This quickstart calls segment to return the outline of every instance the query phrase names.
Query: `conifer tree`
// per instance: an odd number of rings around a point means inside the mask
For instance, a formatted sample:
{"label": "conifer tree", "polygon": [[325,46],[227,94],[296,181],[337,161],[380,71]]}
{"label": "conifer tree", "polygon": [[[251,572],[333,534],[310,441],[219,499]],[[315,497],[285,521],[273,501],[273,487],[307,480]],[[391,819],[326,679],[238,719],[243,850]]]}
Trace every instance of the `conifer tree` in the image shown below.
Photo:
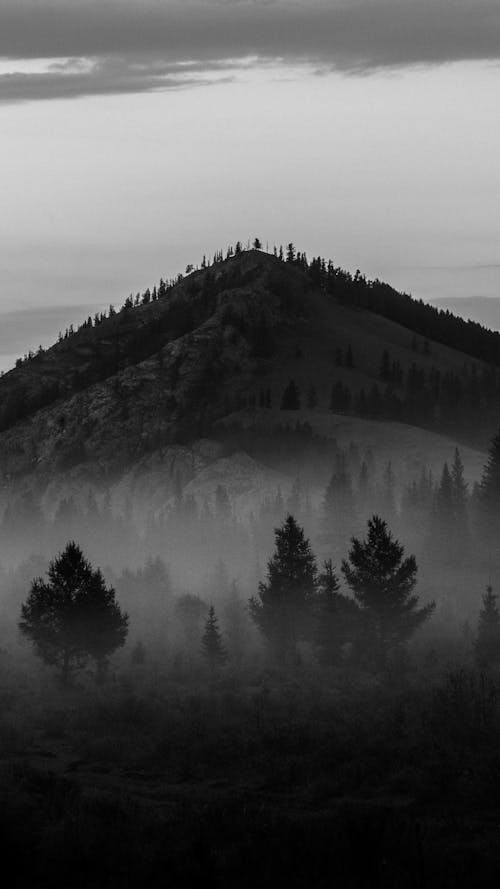
{"label": "conifer tree", "polygon": [[204,631],[201,642],[202,650],[203,655],[207,661],[211,671],[213,672],[219,667],[223,666],[228,661],[228,656],[222,641],[222,637],[218,626],[218,622],[213,604],[209,609],[208,616],[205,623]]}
{"label": "conifer tree", "polygon": [[368,521],[368,533],[364,542],[353,537],[348,559],[342,562],[342,572],[365,618],[376,666],[384,667],[388,651],[409,639],[413,634],[431,615],[435,606],[432,602],[420,608],[418,597],[412,593],[416,585],[417,567],[415,556],[404,557],[404,547],[394,538],[381,518],[375,515]]}
{"label": "conifer tree", "polygon": [[317,568],[315,558],[303,530],[290,514],[283,525],[275,530],[276,550],[268,564],[266,581],[259,584],[258,597],[252,597],[248,603],[251,617],[277,656],[282,659],[294,653],[297,642],[311,637],[314,599],[317,588]]}
{"label": "conifer tree", "polygon": [[475,654],[477,663],[482,669],[494,666],[500,663],[500,614],[497,603],[498,597],[493,590],[489,584],[482,598],[482,608],[479,615],[478,628],[475,646]]}
{"label": "conifer tree", "polygon": [[451,472],[454,508],[457,521],[466,523],[467,519],[466,517],[468,493],[468,486],[464,476],[464,468],[459,449],[455,448],[454,458]]}
{"label": "conifer tree", "polygon": [[63,552],[49,564],[47,581],[37,578],[33,580],[27,601],[22,605],[19,626],[22,634],[32,642],[36,652],[46,663],[60,668],[62,683],[67,684],[74,670],[85,666],[89,659],[94,659],[98,676],[103,677],[109,656],[116,650],[124,645],[128,630],[128,615],[122,612],[116,600],[114,588],[107,586],[100,570],[94,570],[75,542],[69,542]]}
{"label": "conifer tree", "polygon": [[487,461],[483,471],[480,488],[480,496],[484,512],[488,514],[490,518],[498,518],[500,511],[500,429],[492,440],[489,449]]}

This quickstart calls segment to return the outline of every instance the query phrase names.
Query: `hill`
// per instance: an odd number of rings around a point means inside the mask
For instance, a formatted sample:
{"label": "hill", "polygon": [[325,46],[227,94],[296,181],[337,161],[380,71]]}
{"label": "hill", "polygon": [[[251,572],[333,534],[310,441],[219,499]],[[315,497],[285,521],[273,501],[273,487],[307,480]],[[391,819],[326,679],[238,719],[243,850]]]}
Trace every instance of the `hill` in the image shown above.
{"label": "hill", "polygon": [[[301,390],[303,403],[374,419],[391,419],[468,437],[469,417],[474,416],[474,442],[482,444],[493,428],[499,401],[498,375],[494,364],[472,359],[479,349],[495,356],[500,336],[414,301],[384,285],[324,267],[324,282],[314,263],[306,265],[300,255],[289,263],[259,251],[246,251],[176,281],[147,291],[135,306],[130,298],[121,310],[87,320],[76,332],[71,329],[51,348],[28,357],[0,379],[1,471],[9,475],[39,467],[44,469],[65,468],[80,462],[99,462],[118,468],[160,445],[190,441],[208,433],[216,419],[254,403],[279,405],[286,385],[293,377]],[[463,340],[463,350],[420,335],[434,320],[440,339]]]}

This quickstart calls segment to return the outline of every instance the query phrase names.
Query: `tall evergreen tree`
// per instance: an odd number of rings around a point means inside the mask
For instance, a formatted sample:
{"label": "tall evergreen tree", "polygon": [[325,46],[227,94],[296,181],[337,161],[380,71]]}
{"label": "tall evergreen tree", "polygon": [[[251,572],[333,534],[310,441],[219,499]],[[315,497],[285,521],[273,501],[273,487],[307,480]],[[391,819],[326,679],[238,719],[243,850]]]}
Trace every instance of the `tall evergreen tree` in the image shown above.
{"label": "tall evergreen tree", "polygon": [[492,588],[489,584],[482,598],[482,607],[479,616],[477,635],[475,645],[475,654],[477,663],[482,669],[498,665],[500,661],[500,614],[497,602],[498,598]]}
{"label": "tall evergreen tree", "polygon": [[210,606],[207,618],[205,624],[204,631],[201,642],[202,652],[212,672],[226,663],[228,659],[227,653],[222,641],[222,637],[218,625],[218,621],[215,612],[214,606]]}
{"label": "tall evergreen tree", "polygon": [[490,446],[487,461],[484,467],[479,492],[479,502],[482,521],[482,530],[489,537],[496,537],[500,528],[500,429],[492,440]]}
{"label": "tall evergreen tree", "polygon": [[454,458],[451,473],[452,481],[454,508],[457,520],[466,523],[467,519],[466,514],[467,510],[468,486],[464,476],[464,468],[459,449],[455,447]]}
{"label": "tall evergreen tree", "polygon": [[394,538],[381,518],[375,515],[368,521],[368,533],[364,542],[353,537],[348,559],[342,562],[342,572],[363,614],[373,651],[376,667],[384,667],[388,651],[409,639],[413,634],[431,615],[435,606],[433,602],[420,608],[418,597],[413,594],[417,578],[417,564],[414,556],[404,557],[404,547]]}
{"label": "tall evergreen tree", "polygon": [[259,584],[258,596],[250,599],[249,608],[252,619],[265,637],[276,655],[282,659],[294,654],[298,642],[311,637],[314,600],[317,588],[317,568],[315,558],[303,530],[290,514],[283,525],[275,530],[276,550],[268,564],[266,581]]}

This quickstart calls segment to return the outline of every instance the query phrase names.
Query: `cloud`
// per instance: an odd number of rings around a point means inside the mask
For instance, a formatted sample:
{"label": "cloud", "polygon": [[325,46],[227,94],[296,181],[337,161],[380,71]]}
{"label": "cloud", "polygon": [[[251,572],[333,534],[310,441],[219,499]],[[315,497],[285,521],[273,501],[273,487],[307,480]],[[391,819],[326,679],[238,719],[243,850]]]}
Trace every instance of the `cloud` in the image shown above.
{"label": "cloud", "polygon": [[77,64],[70,62],[51,65],[48,71],[32,73],[15,72],[11,74],[0,75],[0,103],[17,103],[42,99],[64,99],[95,95],[105,95],[150,92],[158,90],[179,89],[210,82],[209,73],[221,66],[202,63],[185,65],[163,63],[150,60],[138,62],[127,58],[107,57],[93,60],[91,64]]}
{"label": "cloud", "polygon": [[3,0],[0,15],[0,57],[14,59],[59,58],[95,60],[89,70],[72,71],[54,70],[48,74],[0,75],[0,101],[93,93],[132,92],[179,86],[177,65],[188,61],[196,65],[195,83],[205,67],[229,65],[232,60],[254,57],[260,60],[280,60],[291,64],[310,63],[321,68],[365,73],[377,69],[468,60],[498,60],[500,56],[500,4],[495,0],[329,0],[196,0],[67,0]]}

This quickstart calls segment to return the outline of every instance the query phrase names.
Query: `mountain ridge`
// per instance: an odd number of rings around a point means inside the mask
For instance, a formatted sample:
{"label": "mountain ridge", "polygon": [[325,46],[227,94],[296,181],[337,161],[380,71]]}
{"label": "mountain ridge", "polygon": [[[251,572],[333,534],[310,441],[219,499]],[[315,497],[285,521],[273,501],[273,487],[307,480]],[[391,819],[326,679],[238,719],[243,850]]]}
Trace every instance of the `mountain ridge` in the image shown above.
{"label": "mountain ridge", "polygon": [[[118,472],[162,446],[182,444],[208,436],[221,418],[270,398],[274,407],[279,406],[288,381],[297,378],[303,402],[315,390],[316,403],[310,410],[335,410],[333,386],[338,400],[349,398],[341,413],[408,422],[445,433],[454,427],[452,396],[460,402],[460,388],[466,393],[471,415],[481,402],[483,438],[489,433],[500,402],[496,368],[448,345],[420,339],[415,331],[366,308],[378,286],[406,306],[410,297],[357,275],[350,276],[314,259],[309,265],[301,253],[284,260],[258,250],[247,250],[215,262],[169,285],[161,296],[144,293],[143,304],[126,303],[120,311],[84,326],[0,378],[0,472],[4,480],[30,473],[64,472],[81,463],[102,474]],[[382,377],[384,350],[390,357],[387,380]],[[455,320],[443,313],[442,322],[455,332]],[[337,297],[330,292],[328,281],[338,283]],[[442,393],[432,392],[438,374]],[[493,342],[487,331],[484,343]],[[355,354],[349,367],[349,350]]]}

